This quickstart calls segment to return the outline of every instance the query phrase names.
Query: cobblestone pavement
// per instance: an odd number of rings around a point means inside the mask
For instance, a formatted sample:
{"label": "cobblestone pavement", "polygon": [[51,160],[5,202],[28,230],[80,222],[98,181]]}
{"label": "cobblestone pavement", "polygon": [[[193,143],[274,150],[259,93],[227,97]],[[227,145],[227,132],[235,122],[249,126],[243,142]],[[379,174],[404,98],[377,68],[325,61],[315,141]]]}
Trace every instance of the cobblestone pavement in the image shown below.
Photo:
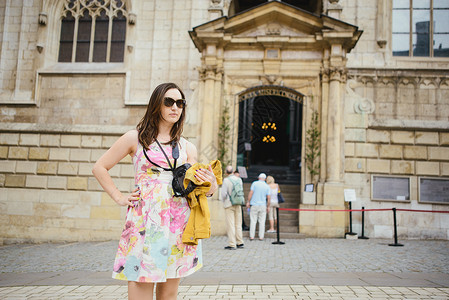
{"label": "cobblestone pavement", "polygon": [[[400,240],[404,247],[390,247],[391,240],[371,239],[367,240],[317,239],[283,240],[286,245],[272,245],[273,239],[262,241],[245,241],[245,248],[232,251],[222,249],[227,243],[226,237],[213,237],[203,241],[204,267],[198,272],[181,281],[178,299],[449,299],[449,241]],[[126,283],[110,279],[110,273],[118,241],[109,242],[22,244],[0,246],[0,299],[127,299]]]}
{"label": "cobblestone pavement", "polygon": [[[297,285],[221,285],[219,286],[180,286],[178,295],[178,299],[188,299],[192,300],[203,299],[259,299],[263,300],[268,299],[340,299],[344,300],[359,299],[449,299],[449,288],[391,287],[335,286]],[[36,286],[5,288],[0,288],[0,299],[8,300],[17,299],[104,299],[127,299],[127,288],[124,286]]]}
{"label": "cobblestone pavement", "polygon": [[[284,240],[285,245],[272,245],[273,239],[267,239],[263,241],[253,241],[245,240],[245,248],[237,251],[224,250],[223,247],[227,245],[227,239],[223,236],[218,236],[203,241],[203,250],[204,266],[201,272],[233,272],[237,270],[243,272],[289,272],[293,271],[308,272],[439,272],[449,274],[449,241],[439,241],[409,240],[399,241],[404,247],[391,247],[387,245],[393,241],[376,239],[362,240],[328,239],[310,239]],[[118,241],[107,242],[99,242],[56,244],[49,243],[39,244],[20,244],[0,246],[0,273],[52,272],[63,271],[111,271]]]}

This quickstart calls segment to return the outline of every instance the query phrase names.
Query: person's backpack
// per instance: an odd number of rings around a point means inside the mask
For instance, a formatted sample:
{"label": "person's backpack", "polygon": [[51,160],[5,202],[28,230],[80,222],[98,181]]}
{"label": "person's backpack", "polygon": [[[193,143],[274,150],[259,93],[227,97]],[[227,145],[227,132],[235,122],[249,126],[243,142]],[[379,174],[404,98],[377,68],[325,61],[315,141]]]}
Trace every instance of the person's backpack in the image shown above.
{"label": "person's backpack", "polygon": [[245,203],[245,199],[244,194],[243,187],[240,181],[238,180],[232,180],[229,176],[228,178],[232,184],[233,185],[231,194],[228,196],[230,196],[230,200],[233,206],[234,205],[244,205]]}

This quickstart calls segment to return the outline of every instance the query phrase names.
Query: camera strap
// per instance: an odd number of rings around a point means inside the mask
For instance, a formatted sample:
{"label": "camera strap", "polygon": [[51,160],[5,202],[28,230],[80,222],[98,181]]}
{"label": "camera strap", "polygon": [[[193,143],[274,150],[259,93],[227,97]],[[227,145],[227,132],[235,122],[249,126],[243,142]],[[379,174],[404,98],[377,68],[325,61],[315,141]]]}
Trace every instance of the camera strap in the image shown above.
{"label": "camera strap", "polygon": [[174,159],[174,165],[172,165],[167,155],[163,149],[161,145],[157,139],[156,138],[156,142],[160,148],[166,159],[170,168],[165,168],[157,164],[150,160],[150,159],[146,153],[146,149],[144,147],[143,152],[145,156],[149,162],[157,167],[161,168],[166,171],[174,171],[176,168],[177,159],[179,158],[179,150],[178,143],[174,142],[174,148],[172,144],[172,155]]}

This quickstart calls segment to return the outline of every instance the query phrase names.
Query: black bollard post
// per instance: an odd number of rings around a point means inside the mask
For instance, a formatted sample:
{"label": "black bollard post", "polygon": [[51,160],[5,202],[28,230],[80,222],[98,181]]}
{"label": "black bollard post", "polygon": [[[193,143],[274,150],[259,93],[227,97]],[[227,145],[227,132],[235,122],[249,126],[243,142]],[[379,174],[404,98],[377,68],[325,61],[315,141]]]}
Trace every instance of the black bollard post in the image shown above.
{"label": "black bollard post", "polygon": [[[349,230],[351,230],[344,235],[355,236],[358,235],[352,231],[352,211],[349,212],[350,225]],[[352,205],[350,200],[349,203],[349,210],[352,210]]]}
{"label": "black bollard post", "polygon": [[284,242],[280,241],[280,235],[279,218],[279,209],[280,208],[276,207],[276,211],[277,225],[276,224],[277,228],[276,227],[277,231],[277,240],[276,242],[272,242],[272,244],[276,244],[281,245],[285,244]]}
{"label": "black bollard post", "polygon": [[349,211],[350,217],[349,215],[350,219],[350,230],[349,234],[354,234],[352,230],[352,210],[351,212],[352,208],[352,202],[349,202],[349,207],[350,213]]}
{"label": "black bollard post", "polygon": [[392,208],[393,212],[394,226],[394,244],[389,244],[389,246],[403,246],[403,244],[399,244],[398,242],[397,233],[397,225],[396,212],[396,208]]}
{"label": "black bollard post", "polygon": [[366,208],[362,207],[362,227],[361,231],[362,229],[361,233],[362,232],[360,237],[358,238],[361,239],[369,239],[369,237],[366,237],[364,234],[364,215],[365,211],[363,210]]}

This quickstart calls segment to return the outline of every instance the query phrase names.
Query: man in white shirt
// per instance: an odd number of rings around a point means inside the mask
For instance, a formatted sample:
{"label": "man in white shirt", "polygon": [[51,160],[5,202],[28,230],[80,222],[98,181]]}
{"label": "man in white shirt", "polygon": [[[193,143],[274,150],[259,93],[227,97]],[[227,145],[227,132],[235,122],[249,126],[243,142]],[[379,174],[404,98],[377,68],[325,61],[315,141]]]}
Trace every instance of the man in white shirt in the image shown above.
{"label": "man in white shirt", "polygon": [[244,247],[242,235],[242,212],[241,205],[233,205],[231,201],[231,195],[233,191],[236,187],[236,185],[240,185],[239,187],[243,192],[243,184],[241,179],[233,174],[233,170],[232,166],[227,166],[225,171],[227,176],[223,181],[220,195],[220,199],[223,201],[223,205],[225,209],[226,222],[229,245],[223,248],[229,250],[233,250]]}
{"label": "man in white shirt", "polygon": [[265,229],[266,215],[270,205],[270,189],[266,181],[266,173],[262,173],[258,176],[258,180],[253,182],[248,196],[248,200],[246,204],[247,207],[250,208],[250,241],[254,240],[257,221],[259,224],[259,240],[263,240],[264,236]]}

